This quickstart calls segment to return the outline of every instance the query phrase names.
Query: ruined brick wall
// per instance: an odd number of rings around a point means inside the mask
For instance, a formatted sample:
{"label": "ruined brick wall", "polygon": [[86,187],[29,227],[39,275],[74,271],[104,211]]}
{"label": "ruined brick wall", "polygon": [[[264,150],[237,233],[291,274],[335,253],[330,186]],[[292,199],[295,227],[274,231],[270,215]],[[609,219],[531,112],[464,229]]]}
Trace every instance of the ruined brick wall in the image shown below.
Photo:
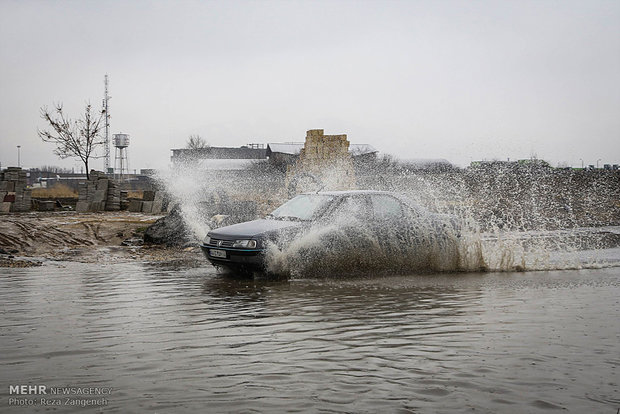
{"label": "ruined brick wall", "polygon": [[350,159],[348,151],[349,147],[349,142],[346,134],[338,135],[324,135],[324,129],[308,130],[307,133],[304,147],[301,151],[300,156],[300,161],[311,166],[325,164],[336,159]]}
{"label": "ruined brick wall", "polygon": [[325,135],[323,129],[307,130],[305,144],[295,165],[288,168],[286,182],[287,186],[296,174],[304,173],[310,173],[315,175],[323,181],[326,190],[338,190],[351,189],[355,187],[355,176],[352,159],[349,153],[349,142],[346,134],[336,135]]}

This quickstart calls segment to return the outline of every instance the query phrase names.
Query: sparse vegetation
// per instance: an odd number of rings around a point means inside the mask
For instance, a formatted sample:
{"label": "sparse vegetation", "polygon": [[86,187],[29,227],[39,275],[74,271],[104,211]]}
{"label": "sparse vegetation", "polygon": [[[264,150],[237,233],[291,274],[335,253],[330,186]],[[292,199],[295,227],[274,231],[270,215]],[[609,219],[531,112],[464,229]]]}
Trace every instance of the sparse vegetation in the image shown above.
{"label": "sparse vegetation", "polygon": [[142,199],[143,197],[143,191],[141,190],[137,190],[135,191],[129,191],[127,195],[128,198],[138,199]]}
{"label": "sparse vegetation", "polygon": [[61,183],[56,183],[53,187],[49,188],[34,188],[32,191],[32,198],[48,198],[52,199],[61,198],[78,198],[78,192],[66,185]]}
{"label": "sparse vegetation", "polygon": [[87,179],[89,178],[89,162],[97,147],[103,144],[103,139],[99,136],[104,124],[105,111],[101,111],[97,113],[93,114],[91,105],[87,104],[82,118],[73,121],[64,114],[62,104],[56,104],[53,110],[50,110],[46,107],[41,108],[41,116],[50,126],[52,130],[39,130],[38,134],[43,141],[52,143],[56,146],[54,153],[61,158],[77,158],[81,160],[85,167]]}
{"label": "sparse vegetation", "polygon": [[44,165],[36,168],[31,168],[30,171],[32,173],[45,173],[66,174],[71,174],[75,172],[72,168],[68,168],[56,166],[48,165]]}
{"label": "sparse vegetation", "polygon": [[209,145],[203,138],[198,135],[190,135],[187,142],[186,147],[186,148],[195,150],[196,149],[202,149],[207,148],[210,146]]}

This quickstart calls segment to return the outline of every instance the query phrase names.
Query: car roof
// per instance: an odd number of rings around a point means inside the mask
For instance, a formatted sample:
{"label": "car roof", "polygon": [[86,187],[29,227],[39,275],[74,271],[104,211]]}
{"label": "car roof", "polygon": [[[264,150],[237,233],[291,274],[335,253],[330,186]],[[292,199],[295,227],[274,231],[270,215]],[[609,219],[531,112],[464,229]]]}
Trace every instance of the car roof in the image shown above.
{"label": "car roof", "polygon": [[375,194],[380,195],[389,195],[397,199],[401,202],[405,204],[410,208],[415,210],[419,210],[420,206],[413,202],[410,198],[405,195],[401,193],[387,191],[375,190],[344,190],[342,191],[309,192],[303,193],[301,194],[306,195],[320,195],[340,197],[360,195],[371,195]]}
{"label": "car roof", "polygon": [[389,195],[397,199],[404,204],[409,208],[418,212],[424,210],[405,195],[400,193],[386,191],[376,190],[345,190],[341,191],[334,191],[306,192],[299,195],[319,195],[341,197],[360,195],[371,195],[375,194],[380,195]]}

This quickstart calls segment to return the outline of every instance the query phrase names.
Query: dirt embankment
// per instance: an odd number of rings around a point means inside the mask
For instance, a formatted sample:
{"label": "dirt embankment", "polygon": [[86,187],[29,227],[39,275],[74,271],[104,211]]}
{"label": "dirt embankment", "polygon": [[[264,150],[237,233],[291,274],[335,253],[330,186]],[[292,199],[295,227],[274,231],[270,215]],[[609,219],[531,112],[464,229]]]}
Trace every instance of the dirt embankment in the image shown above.
{"label": "dirt embankment", "polygon": [[122,246],[123,241],[130,239],[141,239],[145,229],[160,217],[141,213],[119,212],[91,213],[59,212],[33,212],[29,213],[0,215],[0,266],[23,267],[37,263],[19,258],[27,258],[76,261],[97,263],[114,261],[139,260],[163,262],[172,262],[180,260],[199,260],[199,248],[168,248],[157,246]]}

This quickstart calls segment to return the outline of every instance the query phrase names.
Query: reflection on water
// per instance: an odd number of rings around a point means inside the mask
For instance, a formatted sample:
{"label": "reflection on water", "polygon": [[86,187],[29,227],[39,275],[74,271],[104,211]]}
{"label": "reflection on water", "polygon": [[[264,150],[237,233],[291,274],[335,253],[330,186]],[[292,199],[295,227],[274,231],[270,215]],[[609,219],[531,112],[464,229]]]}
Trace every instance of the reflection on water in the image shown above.
{"label": "reflection on water", "polygon": [[[95,267],[70,262],[61,266],[48,265],[37,269],[6,269],[0,280],[0,299],[3,309],[0,335],[2,411],[20,412],[45,411],[43,407],[7,407],[9,384],[34,384],[114,387],[104,412],[284,412],[292,411],[361,412],[546,412],[554,409],[613,413],[620,405],[619,381],[620,347],[620,273],[617,267],[590,270],[517,273],[455,274],[334,279],[262,280],[239,280],[217,274],[211,267],[192,269],[168,269],[132,263]],[[74,407],[61,407],[60,412],[82,411]]]}

